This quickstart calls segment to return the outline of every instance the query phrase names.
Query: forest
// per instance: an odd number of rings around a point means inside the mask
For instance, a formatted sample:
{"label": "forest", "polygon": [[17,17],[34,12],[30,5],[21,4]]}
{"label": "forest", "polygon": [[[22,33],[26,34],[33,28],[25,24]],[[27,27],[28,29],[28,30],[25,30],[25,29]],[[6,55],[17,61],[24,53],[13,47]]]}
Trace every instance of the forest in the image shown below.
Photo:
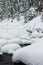
{"label": "forest", "polygon": [[20,20],[20,16],[24,16],[25,21],[23,21],[27,23],[30,19],[31,20],[35,17],[39,15],[40,15],[40,13],[38,9],[39,3],[40,5],[40,0],[0,0],[0,20],[2,20],[6,18],[10,19],[9,18],[15,19],[13,18],[17,18],[18,22]]}

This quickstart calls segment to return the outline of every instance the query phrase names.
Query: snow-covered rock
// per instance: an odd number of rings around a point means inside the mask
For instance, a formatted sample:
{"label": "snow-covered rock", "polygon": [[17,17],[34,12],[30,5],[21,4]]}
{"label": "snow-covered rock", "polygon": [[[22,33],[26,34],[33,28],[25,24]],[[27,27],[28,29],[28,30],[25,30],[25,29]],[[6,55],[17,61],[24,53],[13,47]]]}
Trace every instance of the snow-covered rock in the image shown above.
{"label": "snow-covered rock", "polygon": [[0,48],[6,44],[8,44],[8,41],[5,39],[0,39]]}
{"label": "snow-covered rock", "polygon": [[19,38],[15,38],[7,41],[10,43],[12,43],[16,44],[14,43],[19,44],[25,44],[26,42],[26,44],[30,43],[31,45],[32,41],[33,40],[26,38],[21,37]]}
{"label": "snow-covered rock", "polygon": [[37,38],[39,35],[37,31],[36,31],[32,32],[32,33],[30,37],[33,38]]}
{"label": "snow-covered rock", "polygon": [[[16,51],[13,50],[10,50],[9,49],[8,54],[12,54]],[[6,52],[5,51],[5,53],[6,53]]]}
{"label": "snow-covered rock", "polygon": [[0,55],[2,55],[2,52],[0,50]]}
{"label": "snow-covered rock", "polygon": [[20,61],[28,65],[30,64],[31,65],[43,65],[43,39],[38,39],[37,37],[36,42],[33,42],[35,43],[29,46],[27,46],[16,51],[14,53],[12,57],[12,60],[13,62]]}
{"label": "snow-covered rock", "polygon": [[43,33],[41,31],[39,34],[39,38],[43,38]]}
{"label": "snow-covered rock", "polygon": [[17,43],[15,44],[21,44],[21,40],[18,36],[16,39],[16,37],[7,41],[10,43],[15,43],[13,44]]}
{"label": "snow-covered rock", "polygon": [[1,52],[6,53],[12,53],[18,49],[21,48],[18,44],[16,44],[10,43],[12,44],[8,44],[4,45],[1,49]]}

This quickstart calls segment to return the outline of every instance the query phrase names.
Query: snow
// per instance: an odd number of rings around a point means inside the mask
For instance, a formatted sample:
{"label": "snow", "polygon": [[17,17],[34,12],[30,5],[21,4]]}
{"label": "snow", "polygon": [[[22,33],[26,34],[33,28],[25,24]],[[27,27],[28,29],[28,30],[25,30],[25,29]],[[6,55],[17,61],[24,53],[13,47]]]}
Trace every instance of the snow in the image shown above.
{"label": "snow", "polygon": [[[43,32],[43,22],[41,22],[41,15],[40,15],[34,18],[34,19],[28,22],[27,24],[24,23],[24,17],[23,16],[20,16],[20,21],[17,21],[16,17],[15,19],[13,19],[13,22],[11,22],[11,19],[8,20],[8,19],[3,20],[2,22],[0,22],[0,39],[6,40],[6,42],[4,44],[6,44],[6,43],[17,43],[17,44],[21,44],[22,43],[22,44],[27,44],[30,43],[31,44],[33,43],[34,40],[33,40],[35,38],[36,39],[37,38],[43,37],[43,33],[42,32]],[[30,32],[27,32],[27,30],[31,31],[32,33],[30,34]],[[40,32],[37,32],[38,29]],[[2,42],[0,43],[2,45],[3,44]],[[1,41],[1,40],[0,40]],[[4,42],[4,41],[3,41]],[[1,43],[2,43],[2,44]]]}
{"label": "snow", "polygon": [[[26,37],[27,38],[29,38],[26,30],[23,22],[24,22],[24,21],[23,17],[20,18],[23,18],[19,21],[18,22],[15,18],[12,23],[10,18],[9,20],[7,19],[3,20],[0,24],[0,37],[1,39],[5,39],[9,42],[7,43],[16,43],[21,44],[21,40],[22,42],[23,43],[25,44],[26,43],[22,41],[23,38],[25,42]],[[27,41],[28,41],[28,40],[27,39]]]}
{"label": "snow", "polygon": [[[40,15],[35,18],[27,23],[25,25],[23,17],[22,16],[20,21],[17,21],[17,19],[14,19],[13,22],[11,22],[11,19],[8,20],[8,19],[3,20],[2,22],[0,22],[0,54],[2,54],[2,53],[9,53],[10,54],[10,53],[13,53],[12,60],[14,63],[15,61],[21,61],[26,64],[29,65],[30,64],[30,65],[32,64],[32,65],[43,65],[43,33],[42,33],[43,32],[43,22],[41,22],[41,15]],[[30,46],[27,46],[22,48],[18,44],[31,44]],[[32,33],[29,32],[30,30]],[[34,9],[33,10],[34,11]],[[28,32],[27,31],[28,30]],[[32,10],[32,9],[31,9]],[[18,49],[18,50],[17,49]],[[17,51],[16,51],[17,50]],[[15,51],[15,52],[14,51]]]}
{"label": "snow", "polygon": [[1,50],[2,53],[12,53],[18,49],[22,48],[17,44],[12,44],[14,43],[10,44],[7,44],[2,47]]}
{"label": "snow", "polygon": [[12,57],[12,60],[13,62],[20,61],[28,65],[30,64],[35,65],[43,65],[43,39],[41,39],[37,38],[35,42],[33,42],[35,43],[29,46],[27,46],[16,51],[14,53]]}
{"label": "snow", "polygon": [[42,30],[43,30],[43,22],[41,22],[41,15],[40,15],[36,17],[32,20],[28,22],[25,26],[25,28],[29,30],[34,31],[38,28]]}
{"label": "snow", "polygon": [[[14,50],[9,50],[7,53],[9,54],[13,54],[15,52]],[[6,52],[5,52],[6,53]]]}
{"label": "snow", "polygon": [[31,30],[33,28],[39,28],[43,27],[43,22],[41,22],[41,15],[38,16],[34,18],[34,19],[30,21],[26,24],[26,28]]}
{"label": "snow", "polygon": [[[34,19],[30,21],[25,25],[25,29],[29,31],[28,32],[29,37],[32,38],[38,38],[43,37],[43,32],[42,34],[43,30],[43,22],[41,20],[41,15],[38,16],[34,18]],[[32,33],[29,32],[30,30]]]}
{"label": "snow", "polygon": [[6,44],[9,42],[5,39],[0,39],[0,48]]}
{"label": "snow", "polygon": [[29,10],[33,16],[34,13],[35,15],[35,8],[31,6]]}
{"label": "snow", "polygon": [[[0,22],[0,27],[1,25],[0,30],[0,34],[1,36],[0,37],[2,37],[6,39],[11,39],[18,36],[22,36],[25,32],[26,36],[27,34],[26,30],[25,30],[23,25],[21,25],[23,24],[17,21],[15,23],[15,20],[12,24],[10,21],[6,22],[7,21],[3,22],[3,20],[1,24]],[[22,33],[21,34],[21,32],[22,32]]]}
{"label": "snow", "polygon": [[33,38],[37,38],[39,35],[37,31],[34,31],[31,35],[30,37]]}
{"label": "snow", "polygon": [[12,43],[21,44],[21,40],[18,36],[18,38],[13,38],[7,41],[10,43]]}
{"label": "snow", "polygon": [[36,45],[34,44],[38,45],[36,44],[40,45],[43,44],[43,38],[36,38],[33,44],[31,45]]}
{"label": "snow", "polygon": [[[24,17],[23,16],[20,16],[20,21],[17,21],[16,17],[15,19],[13,19],[13,22],[11,22],[11,19],[8,20],[8,19],[3,20],[2,22],[0,22],[0,39],[6,40],[6,43],[17,43],[17,44],[21,44],[22,43],[22,44],[25,44],[25,43],[28,44],[29,42],[30,44],[33,43],[33,40],[35,38],[36,39],[37,38],[43,37],[43,33],[42,32],[43,32],[43,22],[41,22],[41,15],[40,15],[34,18],[34,19],[28,22],[27,24],[24,23]],[[33,33],[27,32],[28,29],[30,31]],[[38,30],[39,32],[37,32]],[[2,42],[0,43],[1,44]],[[1,41],[1,40],[0,40]]]}
{"label": "snow", "polygon": [[0,55],[2,55],[2,52],[0,52]]}

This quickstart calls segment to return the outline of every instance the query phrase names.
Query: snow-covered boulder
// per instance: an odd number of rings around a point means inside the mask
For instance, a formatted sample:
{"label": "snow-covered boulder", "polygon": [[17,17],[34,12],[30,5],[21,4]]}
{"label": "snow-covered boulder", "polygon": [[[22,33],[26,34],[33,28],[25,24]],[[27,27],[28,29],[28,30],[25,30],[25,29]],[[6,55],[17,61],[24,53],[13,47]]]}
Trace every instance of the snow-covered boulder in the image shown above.
{"label": "snow-covered boulder", "polygon": [[41,30],[39,33],[39,38],[43,38],[43,34]]}
{"label": "snow-covered boulder", "polygon": [[33,38],[37,38],[39,35],[37,31],[34,31],[31,35],[30,37]]}
{"label": "snow-covered boulder", "polygon": [[9,42],[5,39],[0,39],[0,48],[6,44]]}
{"label": "snow-covered boulder", "polygon": [[4,45],[1,49],[1,52],[6,53],[12,53],[18,49],[21,48],[18,44],[16,44],[10,43],[12,44],[8,44]]}
{"label": "snow-covered boulder", "polygon": [[0,55],[2,55],[2,52],[0,50]]}
{"label": "snow-covered boulder", "polygon": [[[12,60],[13,62],[20,61],[28,65],[30,64],[31,65],[43,65],[43,39],[39,40],[41,39],[36,39],[36,42],[33,42],[35,43],[29,46],[27,46],[16,51],[14,53],[12,57]],[[42,42],[41,43],[41,41],[42,41]]]}
{"label": "snow-covered boulder", "polygon": [[16,37],[7,41],[10,43],[14,43],[19,44],[21,43],[21,39],[20,38],[16,38]]}

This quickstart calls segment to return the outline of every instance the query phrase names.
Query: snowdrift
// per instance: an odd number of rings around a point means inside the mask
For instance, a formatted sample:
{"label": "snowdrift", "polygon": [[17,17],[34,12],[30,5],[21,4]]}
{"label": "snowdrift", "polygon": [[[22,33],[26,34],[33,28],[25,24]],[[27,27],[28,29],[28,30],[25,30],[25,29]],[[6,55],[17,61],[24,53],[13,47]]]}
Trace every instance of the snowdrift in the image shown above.
{"label": "snowdrift", "polygon": [[6,39],[0,39],[0,50],[1,48],[1,47],[9,43],[8,42]]}
{"label": "snowdrift", "polygon": [[16,51],[15,52],[12,57],[12,61],[15,62],[20,61],[28,65],[30,64],[31,65],[43,65],[43,39],[36,39],[36,42],[33,42],[35,43],[29,46],[27,46]]}

